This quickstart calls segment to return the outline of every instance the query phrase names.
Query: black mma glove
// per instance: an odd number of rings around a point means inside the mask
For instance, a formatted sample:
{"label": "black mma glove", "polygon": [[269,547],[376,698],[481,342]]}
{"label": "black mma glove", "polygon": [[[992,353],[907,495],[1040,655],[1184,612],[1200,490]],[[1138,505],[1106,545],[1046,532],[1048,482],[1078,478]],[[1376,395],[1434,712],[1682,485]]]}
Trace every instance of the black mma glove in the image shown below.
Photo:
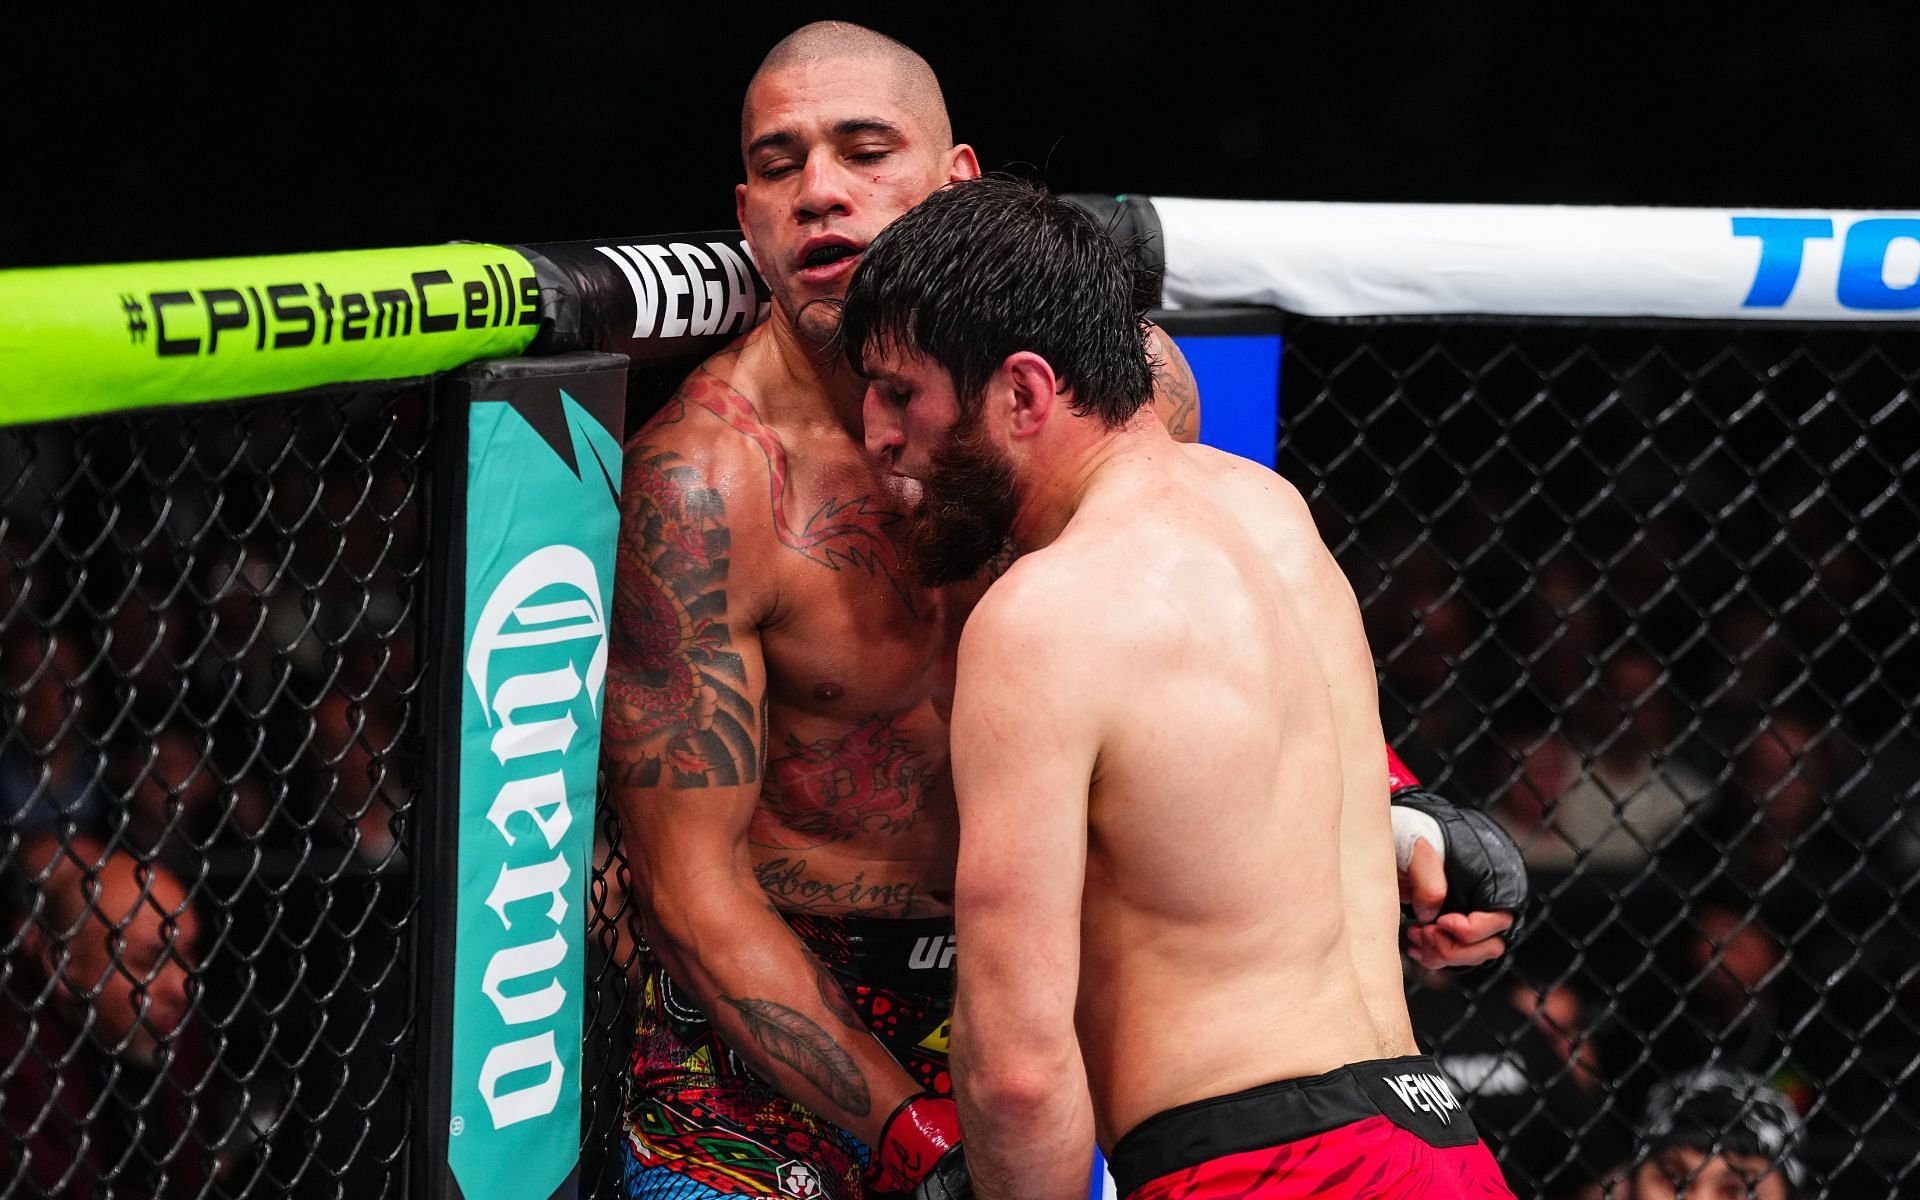
{"label": "black mma glove", "polygon": [[971,1182],[964,1160],[964,1146],[955,1145],[944,1153],[936,1163],[931,1173],[912,1191],[912,1200],[971,1200],[972,1194]]}
{"label": "black mma glove", "polygon": [[[1457,806],[1424,788],[1389,747],[1391,801],[1394,805],[1429,818],[1438,831],[1447,887],[1442,912],[1505,912],[1513,915],[1513,924],[1504,935],[1510,947],[1519,930],[1530,891],[1523,855],[1509,834],[1484,811]],[[1409,837],[1430,838],[1430,831],[1401,828],[1410,822],[1397,818],[1394,831],[1397,853],[1405,843],[1409,850],[1399,854],[1403,866],[1411,851]]]}

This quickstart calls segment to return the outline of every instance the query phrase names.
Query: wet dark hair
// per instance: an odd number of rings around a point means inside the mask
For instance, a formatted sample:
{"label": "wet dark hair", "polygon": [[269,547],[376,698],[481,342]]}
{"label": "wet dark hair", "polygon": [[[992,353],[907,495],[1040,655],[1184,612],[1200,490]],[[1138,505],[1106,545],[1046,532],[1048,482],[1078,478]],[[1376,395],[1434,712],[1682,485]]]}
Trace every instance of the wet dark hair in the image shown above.
{"label": "wet dark hair", "polygon": [[1030,350],[1048,361],[1062,386],[1073,388],[1072,410],[1117,429],[1152,398],[1152,369],[1146,348],[1140,267],[1124,248],[1079,208],[1023,180],[994,176],[947,185],[889,226],[864,251],[842,306],[838,345],[856,372],[864,374],[867,357],[884,348],[927,356],[950,372],[962,409],[973,413],[988,379],[1011,354]]}

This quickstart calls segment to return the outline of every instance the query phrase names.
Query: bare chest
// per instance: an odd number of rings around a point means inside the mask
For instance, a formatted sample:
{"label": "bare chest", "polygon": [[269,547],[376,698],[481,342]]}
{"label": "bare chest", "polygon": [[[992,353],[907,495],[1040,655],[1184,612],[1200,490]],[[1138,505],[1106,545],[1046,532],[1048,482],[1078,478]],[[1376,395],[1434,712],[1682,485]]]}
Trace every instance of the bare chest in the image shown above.
{"label": "bare chest", "polygon": [[778,548],[773,576],[778,598],[771,621],[761,630],[771,707],[826,717],[843,716],[856,721],[876,713],[895,713],[950,696],[955,645],[964,614],[946,591],[921,588],[913,582],[904,551],[906,497],[899,492],[897,482],[860,458],[796,455],[796,472],[775,520]]}

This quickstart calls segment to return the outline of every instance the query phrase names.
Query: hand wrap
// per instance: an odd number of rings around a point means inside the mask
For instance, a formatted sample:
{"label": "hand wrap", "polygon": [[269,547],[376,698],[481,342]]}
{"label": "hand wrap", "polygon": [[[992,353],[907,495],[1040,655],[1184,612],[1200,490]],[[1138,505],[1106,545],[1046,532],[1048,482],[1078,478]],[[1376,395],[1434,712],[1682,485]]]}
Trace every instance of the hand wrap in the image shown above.
{"label": "hand wrap", "polygon": [[[1438,830],[1447,886],[1442,912],[1505,912],[1513,915],[1513,926],[1504,934],[1510,946],[1520,927],[1530,888],[1523,856],[1511,836],[1483,811],[1457,806],[1426,789],[1388,747],[1391,801],[1394,805],[1424,815]],[[1400,820],[1395,821],[1395,841],[1401,870],[1405,871],[1416,832],[1408,830],[1404,838]]]}

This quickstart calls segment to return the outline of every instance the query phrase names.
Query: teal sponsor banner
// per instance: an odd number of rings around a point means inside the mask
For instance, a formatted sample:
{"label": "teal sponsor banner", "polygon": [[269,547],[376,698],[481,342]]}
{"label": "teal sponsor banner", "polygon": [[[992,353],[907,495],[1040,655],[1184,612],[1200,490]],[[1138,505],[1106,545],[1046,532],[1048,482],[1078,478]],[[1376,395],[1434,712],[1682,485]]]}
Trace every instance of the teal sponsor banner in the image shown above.
{"label": "teal sponsor banner", "polygon": [[456,919],[447,1159],[466,1200],[543,1200],[570,1189],[580,1141],[582,1021],[589,872],[618,512],[622,371],[538,377],[527,360],[476,388],[469,410],[464,636],[460,663],[460,709]]}

